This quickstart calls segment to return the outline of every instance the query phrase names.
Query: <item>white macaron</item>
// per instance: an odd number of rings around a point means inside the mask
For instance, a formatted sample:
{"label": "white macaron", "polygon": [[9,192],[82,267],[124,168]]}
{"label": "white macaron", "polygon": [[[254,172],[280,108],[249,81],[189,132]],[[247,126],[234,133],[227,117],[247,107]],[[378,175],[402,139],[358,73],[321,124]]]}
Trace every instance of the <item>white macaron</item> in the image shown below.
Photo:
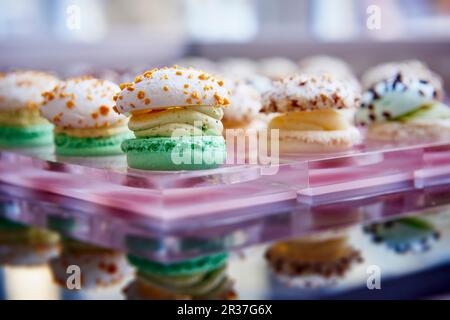
{"label": "white macaron", "polygon": [[39,107],[44,100],[41,94],[46,91],[52,90],[58,82],[57,78],[47,73],[36,71],[16,71],[4,74],[0,74],[0,110],[11,111],[27,108],[32,108]]}
{"label": "white macaron", "polygon": [[137,77],[134,82],[121,85],[122,91],[116,96],[117,108],[118,112],[126,114],[142,110],[165,109],[173,107],[184,107],[207,106],[216,107],[228,105],[230,100],[229,91],[224,85],[223,81],[216,78],[211,75],[199,70],[188,68],[183,68],[174,66],[170,68],[155,69],[147,72]]}
{"label": "white macaron", "polygon": [[100,128],[118,125],[125,124],[126,120],[124,116],[118,114],[113,110],[115,106],[114,95],[118,93],[120,89],[117,85],[109,81],[96,79],[88,77],[82,78],[73,78],[62,82],[51,91],[44,93],[45,100],[41,109],[42,115],[57,126],[64,128]]}

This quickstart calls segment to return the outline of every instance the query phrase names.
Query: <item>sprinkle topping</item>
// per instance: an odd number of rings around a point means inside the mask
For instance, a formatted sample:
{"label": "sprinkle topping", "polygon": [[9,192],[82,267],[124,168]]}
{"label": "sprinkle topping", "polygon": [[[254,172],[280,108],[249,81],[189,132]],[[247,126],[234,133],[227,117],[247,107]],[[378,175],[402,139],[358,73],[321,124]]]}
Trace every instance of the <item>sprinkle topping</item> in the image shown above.
{"label": "sprinkle topping", "polygon": [[[44,93],[43,96],[45,103],[41,110],[43,116],[60,127],[67,128],[96,128],[112,126],[125,121],[125,118],[113,111],[115,106],[114,95],[120,91],[119,87],[112,82],[84,77],[80,78],[74,78],[60,83],[50,91]],[[124,88],[129,88],[125,84]]]}
{"label": "sprinkle topping", "polygon": [[[135,112],[138,110],[161,109],[175,107],[200,105],[205,106],[225,106],[230,104],[230,100],[228,90],[223,80],[218,80],[214,77],[202,71],[194,69],[175,66],[168,68],[154,69],[143,73],[135,78],[136,82],[121,84],[121,91],[115,99],[117,106],[117,110],[121,113]],[[137,92],[130,95],[130,88]]]}

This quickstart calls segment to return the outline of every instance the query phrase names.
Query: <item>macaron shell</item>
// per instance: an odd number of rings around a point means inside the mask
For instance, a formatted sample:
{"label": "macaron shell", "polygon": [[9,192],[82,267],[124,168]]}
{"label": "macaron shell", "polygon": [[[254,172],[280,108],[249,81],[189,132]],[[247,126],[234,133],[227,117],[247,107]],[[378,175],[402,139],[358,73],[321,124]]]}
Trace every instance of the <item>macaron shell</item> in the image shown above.
{"label": "macaron shell", "polygon": [[441,101],[444,97],[443,85],[441,77],[428,68],[428,66],[422,62],[417,60],[405,60],[407,61],[389,62],[380,64],[371,68],[364,73],[362,77],[362,84],[365,89],[369,88],[384,80],[395,77],[399,72],[407,76],[419,80],[426,81],[432,85],[436,92],[436,98]]}
{"label": "macaron shell", "polygon": [[229,103],[229,97],[228,90],[225,86],[223,81],[219,80],[208,74],[198,70],[175,67],[170,68],[165,68],[149,72],[137,77],[135,82],[125,85],[117,97],[117,108],[120,113],[128,113],[140,110],[161,109],[170,107],[205,106],[214,106],[225,105]]}
{"label": "macaron shell", "polygon": [[280,130],[279,135],[279,152],[284,154],[295,153],[326,153],[344,151],[349,149],[361,142],[362,138],[361,134],[356,127],[351,127],[345,130],[321,131],[290,131]]}
{"label": "macaron shell", "polygon": [[430,84],[414,78],[407,77],[402,74],[399,74],[394,77],[387,80],[383,80],[367,90],[363,95],[361,101],[361,108],[357,111],[356,119],[358,124],[365,125],[375,122],[384,122],[389,121],[415,110],[425,104],[435,102],[435,92],[434,87]]}
{"label": "macaron shell", "polygon": [[38,146],[51,145],[53,142],[53,125],[42,125],[26,127],[10,127],[0,126],[0,147],[13,148],[18,148]]}
{"label": "macaron shell", "polygon": [[52,90],[58,82],[58,79],[47,73],[35,71],[16,71],[0,76],[0,110],[19,110],[24,108],[37,107],[43,102],[43,98],[41,94],[46,91]]}
{"label": "macaron shell", "polygon": [[[126,140],[122,145],[122,149],[127,155],[127,161],[130,168],[146,170],[177,171],[182,170],[199,170],[216,168],[225,162],[226,156],[226,150],[225,141],[222,136],[184,136],[182,137],[160,137],[136,139]],[[185,160],[190,163],[182,163]],[[174,155],[176,158],[174,162]]]}
{"label": "macaron shell", "polygon": [[263,104],[262,111],[267,113],[274,112],[284,113],[294,111],[303,111],[336,108],[336,109],[355,108],[359,106],[360,100],[360,95],[358,91],[350,82],[339,79],[328,74],[316,75],[302,74],[283,79],[282,81],[274,82],[272,89],[265,93],[262,98]]}
{"label": "macaron shell", "polygon": [[46,100],[41,108],[41,114],[47,119],[58,127],[81,128],[93,128],[113,126],[122,123],[126,123],[126,118],[116,113],[113,109],[115,105],[114,95],[121,90],[117,85],[109,81],[90,78],[77,78],[67,80],[56,87],[53,91],[45,93]]}
{"label": "macaron shell", "polygon": [[423,142],[441,140],[446,140],[450,135],[450,119],[445,119],[441,120],[419,120],[402,123],[403,122],[392,122],[376,123],[368,127],[367,137],[372,140],[408,142]]}
{"label": "macaron shell", "polygon": [[104,138],[83,138],[73,137],[63,134],[57,134],[55,137],[56,154],[61,156],[80,157],[98,157],[122,154],[121,145],[124,140],[134,137],[132,133],[126,133]]}
{"label": "macaron shell", "polygon": [[129,262],[136,267],[141,270],[155,274],[158,274],[166,276],[173,276],[190,275],[201,272],[206,272],[214,270],[226,264],[229,255],[225,253],[219,253],[217,254],[200,257],[170,264],[163,264],[135,256],[128,256]]}

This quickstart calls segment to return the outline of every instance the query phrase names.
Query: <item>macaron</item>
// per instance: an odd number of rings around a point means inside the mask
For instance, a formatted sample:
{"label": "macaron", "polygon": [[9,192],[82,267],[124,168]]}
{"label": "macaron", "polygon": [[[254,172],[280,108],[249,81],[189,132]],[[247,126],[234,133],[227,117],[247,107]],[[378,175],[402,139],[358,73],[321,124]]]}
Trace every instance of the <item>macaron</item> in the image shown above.
{"label": "macaron", "polygon": [[217,64],[215,62],[203,57],[195,56],[188,56],[180,59],[175,62],[174,64],[179,66],[181,67],[198,69],[203,70],[209,73],[213,73],[217,72],[217,68],[218,68]]}
{"label": "macaron", "polygon": [[58,255],[60,250],[59,241],[59,235],[53,232],[28,226],[0,218],[0,265],[28,266],[41,265],[46,263],[52,258]]}
{"label": "macaron", "polygon": [[349,270],[357,264],[362,263],[363,260],[360,252],[352,247],[345,236],[338,236],[330,238],[318,238],[312,237],[295,239],[274,243],[266,252],[265,257],[273,272],[278,276],[280,280],[303,287],[321,287],[333,285],[345,276]]}
{"label": "macaron", "polygon": [[124,140],[134,136],[127,128],[127,118],[114,112],[115,102],[113,98],[121,89],[115,84],[105,80],[100,80],[89,77],[82,77],[69,79],[57,85],[54,89],[43,94],[45,99],[41,108],[41,114],[55,125],[55,138],[56,154],[62,156],[75,157],[108,156],[122,154],[121,144]]}
{"label": "macaron", "polygon": [[62,242],[62,249],[61,254],[50,261],[50,265],[54,281],[63,287],[67,289],[67,281],[70,274],[67,273],[67,268],[72,265],[78,266],[82,274],[80,285],[82,289],[89,289],[104,288],[118,284],[131,275],[133,270],[128,263],[126,257],[123,253],[117,251],[88,244],[73,239],[65,238]]}
{"label": "macaron", "polygon": [[405,77],[418,79],[430,83],[436,91],[435,96],[437,100],[442,101],[444,97],[444,92],[442,78],[428,67],[424,62],[417,60],[404,60],[406,61],[388,62],[379,64],[367,70],[361,77],[361,82],[364,90],[374,87],[377,83],[394,78],[400,73],[404,75]]}
{"label": "macaron", "polygon": [[217,64],[216,72],[228,78],[237,79],[244,79],[251,76],[258,74],[258,65],[256,61],[246,58],[233,57],[231,58],[227,58],[220,61]]}
{"label": "macaron", "polygon": [[359,106],[360,96],[357,90],[347,82],[327,74],[317,75],[302,74],[275,81],[272,89],[264,94],[262,100],[262,112],[270,114],[276,114],[269,123],[268,129],[279,129],[279,149],[281,153],[325,153],[345,150],[360,142],[361,138],[360,131],[354,126],[354,114]]}
{"label": "macaron", "polygon": [[389,78],[381,80],[366,89],[362,96],[360,108],[356,116],[357,125],[368,127],[368,138],[372,140],[389,141],[423,141],[441,139],[446,139],[450,134],[450,108],[440,101],[442,86],[429,78],[421,78],[409,68],[408,71],[402,71]]}
{"label": "macaron", "polygon": [[364,232],[369,235],[373,242],[377,244],[384,244],[391,250],[399,254],[414,253],[422,253],[430,250],[433,244],[437,242],[440,239],[441,233],[435,229],[433,225],[424,219],[413,217],[407,217],[388,221],[370,224],[364,227]]}
{"label": "macaron", "polygon": [[197,299],[224,299],[229,300],[237,297],[233,289],[233,283],[227,276],[226,270],[227,254],[218,254],[184,261],[173,264],[168,264],[164,265],[135,257],[129,257],[130,261],[137,269],[137,275],[135,280],[124,290],[125,294],[128,299],[170,299],[177,300],[182,299],[186,300]]}
{"label": "macaron", "polygon": [[222,122],[225,129],[248,128],[252,127],[252,123],[256,120],[262,106],[260,93],[253,87],[243,81],[235,81],[229,80],[227,83],[227,87],[231,90],[230,101],[230,106],[224,110],[224,116]]}
{"label": "macaron", "polygon": [[151,273],[171,276],[195,274],[195,273],[209,271],[226,264],[229,256],[225,253],[217,253],[219,254],[210,255],[192,259],[184,260],[180,262],[169,264],[163,264],[133,255],[128,256],[129,262],[137,268]]}
{"label": "macaron", "polygon": [[51,75],[43,72],[33,71],[16,71],[3,74],[0,74],[0,147],[11,148],[19,148],[39,146],[51,145],[53,141],[53,126],[46,120],[40,116],[39,110],[40,106],[43,101],[42,93],[46,91],[51,90],[58,84],[58,79]]}
{"label": "macaron", "polygon": [[136,77],[134,82],[121,85],[122,91],[116,96],[117,106],[117,111],[122,114],[132,114],[128,125],[137,138],[125,141],[122,145],[122,149],[126,153],[129,167],[137,169],[150,170],[194,170],[215,168],[224,163],[226,156],[225,140],[222,136],[223,125],[221,121],[223,114],[223,108],[230,104],[229,90],[225,87],[224,82],[202,71],[194,69],[189,69],[174,66],[170,68],[154,69]]}
{"label": "macaron", "polygon": [[282,57],[271,57],[265,58],[260,60],[258,66],[258,73],[261,75],[273,80],[280,80],[298,73],[298,65],[293,61],[289,59]]}
{"label": "macaron", "polygon": [[320,75],[323,74],[330,74],[335,77],[342,80],[346,81],[354,87],[358,91],[362,90],[361,89],[360,83],[354,74],[350,66],[343,60],[339,58],[331,56],[323,55],[316,55],[304,58],[299,61],[299,69],[301,73]]}

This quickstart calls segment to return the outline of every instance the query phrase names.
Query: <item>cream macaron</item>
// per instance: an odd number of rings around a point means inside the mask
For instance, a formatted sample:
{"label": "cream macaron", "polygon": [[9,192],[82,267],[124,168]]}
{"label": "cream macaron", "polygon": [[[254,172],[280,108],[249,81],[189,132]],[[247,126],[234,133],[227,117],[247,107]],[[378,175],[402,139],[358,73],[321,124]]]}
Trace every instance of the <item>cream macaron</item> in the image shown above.
{"label": "cream macaron", "polygon": [[359,105],[360,99],[358,91],[346,82],[328,75],[312,75],[303,74],[289,77],[274,83],[273,89],[263,95],[263,106],[262,111],[266,113],[278,113],[270,122],[268,128],[279,130],[280,153],[296,153],[300,152],[319,153],[345,150],[360,142],[361,136],[359,131],[354,125],[354,113]]}
{"label": "cream macaron", "polygon": [[155,69],[138,76],[132,83],[122,84],[122,91],[116,96],[118,113],[131,114],[129,128],[134,132],[136,139],[126,140],[122,146],[127,155],[128,165],[133,168],[148,170],[189,170],[213,168],[224,162],[226,154],[225,142],[222,136],[223,125],[221,121],[223,114],[222,108],[230,104],[229,90],[225,87],[224,82],[200,70],[174,66],[170,68]]}
{"label": "cream macaron", "polygon": [[320,75],[323,74],[329,74],[336,78],[346,81],[352,85],[355,89],[359,91],[361,90],[361,86],[357,78],[354,74],[350,66],[343,60],[339,58],[331,56],[323,55],[316,55],[312,56],[299,60],[299,69],[301,73]]}
{"label": "cream macaron", "polygon": [[120,146],[123,140],[132,137],[132,133],[127,129],[127,118],[114,112],[115,105],[114,96],[121,90],[117,85],[109,81],[96,79],[89,77],[81,77],[69,79],[61,83],[51,91],[44,93],[45,100],[41,109],[41,114],[55,125],[55,136],[56,154],[63,156],[108,156],[122,153]]}
{"label": "cream macaron", "polygon": [[261,59],[259,62],[259,66],[258,71],[261,75],[273,80],[280,80],[287,77],[298,73],[298,68],[297,64],[293,61],[289,59],[282,57],[271,57],[269,58]]}
{"label": "cream macaron", "polygon": [[53,126],[39,115],[39,108],[43,100],[42,93],[53,89],[59,80],[55,77],[47,73],[35,71],[17,71],[4,74],[0,74],[0,147],[24,147],[50,145],[53,140]]}
{"label": "cream macaron", "polygon": [[405,61],[381,63],[367,70],[361,77],[361,82],[364,90],[366,90],[385,80],[395,78],[400,73],[406,78],[410,78],[417,79],[430,84],[435,89],[434,97],[438,100],[442,100],[444,96],[443,83],[441,77],[429,68],[425,63],[418,60],[405,60]]}
{"label": "cream macaron", "polygon": [[[408,68],[403,65],[396,68],[404,70],[388,78],[380,80],[367,88],[362,96],[361,107],[356,116],[357,124],[368,127],[368,138],[375,140],[389,141],[418,142],[440,139],[448,139],[450,135],[450,108],[439,100],[443,97],[442,83],[438,81],[438,77],[433,75],[432,71],[423,70],[416,72],[416,67]],[[375,79],[376,70],[372,70],[370,75],[366,75],[366,83],[370,83],[367,79]],[[378,72],[386,74],[383,65]]]}
{"label": "cream macaron", "polygon": [[222,121],[225,129],[247,128],[252,127],[252,123],[257,117],[262,106],[261,101],[261,94],[252,86],[242,81],[238,81],[226,80],[227,86],[231,91],[230,100],[230,108],[226,108],[224,111],[224,116]]}

